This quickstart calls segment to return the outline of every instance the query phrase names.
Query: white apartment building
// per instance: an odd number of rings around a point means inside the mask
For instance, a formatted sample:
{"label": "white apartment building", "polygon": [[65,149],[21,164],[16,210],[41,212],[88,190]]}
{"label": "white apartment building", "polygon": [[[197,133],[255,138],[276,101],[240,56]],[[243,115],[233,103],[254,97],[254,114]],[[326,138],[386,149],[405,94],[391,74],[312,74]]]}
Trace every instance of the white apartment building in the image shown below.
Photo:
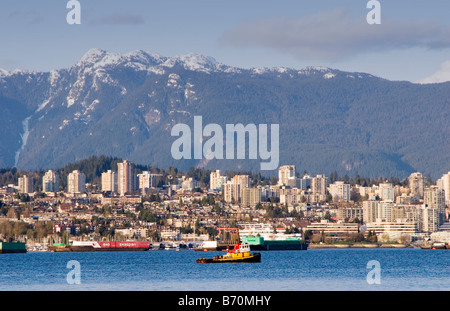
{"label": "white apartment building", "polygon": [[418,211],[418,221],[419,229],[424,232],[430,233],[438,231],[440,224],[440,214],[437,208],[430,208],[425,206],[421,206],[421,207]]}
{"label": "white apartment building", "polygon": [[228,203],[234,202],[237,203],[241,200],[241,193],[242,189],[249,188],[250,186],[250,180],[249,175],[235,175],[233,178],[224,185],[224,200]]}
{"label": "white apartment building", "polygon": [[437,186],[444,191],[445,201],[446,206],[449,207],[450,207],[450,170],[447,174],[443,174],[443,176],[438,180],[437,181]]}
{"label": "white apartment building", "polygon": [[350,200],[350,184],[346,184],[342,181],[336,181],[336,182],[330,185],[330,193],[332,196],[334,202],[349,202]]}
{"label": "white apartment building", "polygon": [[69,173],[67,178],[68,192],[71,193],[78,193],[85,192],[86,190],[86,178],[84,173],[77,171],[79,170],[74,170],[73,172]]}
{"label": "white apartment building", "polygon": [[227,177],[221,175],[221,171],[219,170],[217,170],[210,173],[210,189],[213,190],[222,190],[227,181]]}
{"label": "white apartment building", "polygon": [[295,166],[293,165],[284,165],[286,166],[281,166],[278,171],[278,185],[281,186],[287,186],[296,187],[297,185],[297,179],[295,175]]}
{"label": "white apartment building", "polygon": [[121,196],[125,195],[127,193],[132,193],[137,190],[137,177],[135,172],[135,168],[134,164],[126,160],[121,163],[118,163],[118,191]]}
{"label": "white apartment building", "polygon": [[437,210],[439,214],[439,225],[443,224],[445,221],[445,197],[444,190],[443,190],[436,186],[432,186],[434,187],[427,188],[425,189],[424,194],[424,203],[425,207],[430,208],[432,208]]}
{"label": "white apartment building", "polygon": [[231,180],[224,185],[224,198],[225,202],[229,203],[233,203],[231,202],[237,203],[240,199],[241,185],[239,184],[233,183]]}
{"label": "white apartment building", "polygon": [[200,184],[200,183],[193,178],[191,177],[182,176],[178,181],[180,185],[180,188],[186,191],[190,191],[195,188],[198,188]]}
{"label": "white apartment building", "polygon": [[279,190],[279,194],[280,202],[281,204],[285,204],[287,206],[303,203],[302,200],[306,201],[306,195],[304,189],[285,187],[281,187]]}
{"label": "white apartment building", "polygon": [[22,175],[24,176],[18,178],[18,192],[21,193],[33,193],[34,191],[34,184],[32,178],[29,177],[25,175]]}
{"label": "white apartment building", "polygon": [[390,201],[394,202],[394,188],[392,184],[387,182],[385,183],[381,183],[379,184],[378,193],[382,201]]}
{"label": "white apartment building", "polygon": [[52,170],[48,170],[44,175],[42,179],[42,191],[45,192],[58,192],[59,190],[59,177],[57,173]]}
{"label": "white apartment building", "polygon": [[118,191],[118,176],[116,172],[111,170],[106,171],[108,172],[103,172],[101,177],[102,187],[102,191],[107,192],[114,192],[114,193]]}
{"label": "white apartment building", "polygon": [[153,174],[147,171],[143,171],[142,173],[137,175],[138,179],[138,188],[143,191],[147,191],[147,190],[152,188],[156,188],[157,184],[157,178],[163,175],[159,174]]}

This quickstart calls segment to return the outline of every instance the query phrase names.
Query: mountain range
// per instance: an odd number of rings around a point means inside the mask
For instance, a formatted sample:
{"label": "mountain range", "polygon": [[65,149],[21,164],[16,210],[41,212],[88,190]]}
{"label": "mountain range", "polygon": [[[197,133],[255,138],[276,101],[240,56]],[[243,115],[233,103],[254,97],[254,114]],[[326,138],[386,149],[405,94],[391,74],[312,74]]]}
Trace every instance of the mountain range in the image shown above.
{"label": "mountain range", "polygon": [[194,54],[172,57],[167,57],[144,51],[119,54],[93,48],[70,68],[54,70],[49,72],[11,71],[0,70],[0,167],[17,167],[24,170],[57,168],[93,155],[103,155],[123,158],[140,164],[164,167],[172,166],[185,170],[193,166],[213,169],[259,171],[261,160],[175,160],[171,155],[171,147],[176,138],[171,136],[171,129],[178,123],[193,124],[194,116],[202,116],[203,124],[214,123],[223,127],[227,124],[279,124],[279,143],[280,165],[290,164],[296,166],[297,171],[315,174],[337,172],[341,175],[359,175],[368,177],[395,176],[403,178],[416,171],[436,179],[450,169],[450,83],[430,84],[416,84],[405,81],[391,81],[365,73],[342,71],[325,67],[289,68],[238,68],[222,64],[210,57]]}

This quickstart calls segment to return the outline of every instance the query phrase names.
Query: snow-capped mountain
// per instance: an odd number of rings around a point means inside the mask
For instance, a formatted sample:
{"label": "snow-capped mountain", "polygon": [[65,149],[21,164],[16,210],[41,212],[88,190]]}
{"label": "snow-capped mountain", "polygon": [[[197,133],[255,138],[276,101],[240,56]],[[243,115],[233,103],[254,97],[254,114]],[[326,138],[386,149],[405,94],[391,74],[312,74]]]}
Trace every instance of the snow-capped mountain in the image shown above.
{"label": "snow-capped mountain", "polygon": [[[194,115],[202,115],[204,123],[229,124],[280,124],[280,164],[295,164],[299,170],[329,173],[335,170],[342,174],[401,176],[417,170],[434,175],[441,174],[450,163],[450,146],[442,141],[449,136],[449,84],[419,85],[406,82],[393,82],[367,74],[346,72],[323,67],[291,68],[238,68],[222,64],[212,57],[195,54],[167,57],[150,52],[138,51],[122,54],[92,48],[73,67],[45,72],[10,71],[0,70],[0,167],[13,166],[26,169],[56,168],[91,155],[110,155],[129,159],[140,163],[166,167],[170,165],[184,169],[200,164],[198,160],[177,161],[171,158],[170,148],[175,138],[171,136],[171,128],[178,123],[192,124]],[[206,164],[208,168],[239,169],[258,170],[260,161],[227,160],[221,161],[213,160]]]}

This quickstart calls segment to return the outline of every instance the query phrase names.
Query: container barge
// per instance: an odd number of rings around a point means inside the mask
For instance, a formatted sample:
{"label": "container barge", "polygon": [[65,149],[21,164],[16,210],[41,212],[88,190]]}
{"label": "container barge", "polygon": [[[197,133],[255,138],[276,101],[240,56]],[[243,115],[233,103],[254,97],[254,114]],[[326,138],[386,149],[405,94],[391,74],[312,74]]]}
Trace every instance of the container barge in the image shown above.
{"label": "container barge", "polygon": [[288,238],[281,240],[265,240],[264,237],[258,236],[247,236],[242,238],[242,241],[249,244],[252,251],[253,250],[269,251],[282,250],[307,250],[308,244],[304,242],[297,238]]}
{"label": "container barge", "polygon": [[108,251],[148,251],[151,247],[151,243],[144,241],[97,241],[74,241],[70,244],[54,244],[48,248],[52,252],[85,252]]}

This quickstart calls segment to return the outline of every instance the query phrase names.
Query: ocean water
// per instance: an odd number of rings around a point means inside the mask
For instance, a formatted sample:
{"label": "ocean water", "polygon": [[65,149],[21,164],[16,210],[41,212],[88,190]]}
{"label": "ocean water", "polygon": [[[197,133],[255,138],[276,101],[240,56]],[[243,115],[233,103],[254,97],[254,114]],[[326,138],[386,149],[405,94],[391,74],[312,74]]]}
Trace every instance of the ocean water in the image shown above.
{"label": "ocean water", "polygon": [[[309,249],[305,251],[276,251],[262,252],[262,263],[197,264],[195,260],[201,257],[211,257],[222,252],[199,252],[188,250],[175,251],[119,252],[61,253],[40,252],[21,254],[0,254],[0,291],[110,291],[230,291],[446,291],[450,290],[450,250],[394,249]],[[79,284],[69,284],[67,277],[73,270],[73,266],[67,267],[68,262],[74,260],[79,263]],[[373,274],[373,266],[368,266],[369,260],[379,262],[378,283],[368,282],[368,274]]]}

